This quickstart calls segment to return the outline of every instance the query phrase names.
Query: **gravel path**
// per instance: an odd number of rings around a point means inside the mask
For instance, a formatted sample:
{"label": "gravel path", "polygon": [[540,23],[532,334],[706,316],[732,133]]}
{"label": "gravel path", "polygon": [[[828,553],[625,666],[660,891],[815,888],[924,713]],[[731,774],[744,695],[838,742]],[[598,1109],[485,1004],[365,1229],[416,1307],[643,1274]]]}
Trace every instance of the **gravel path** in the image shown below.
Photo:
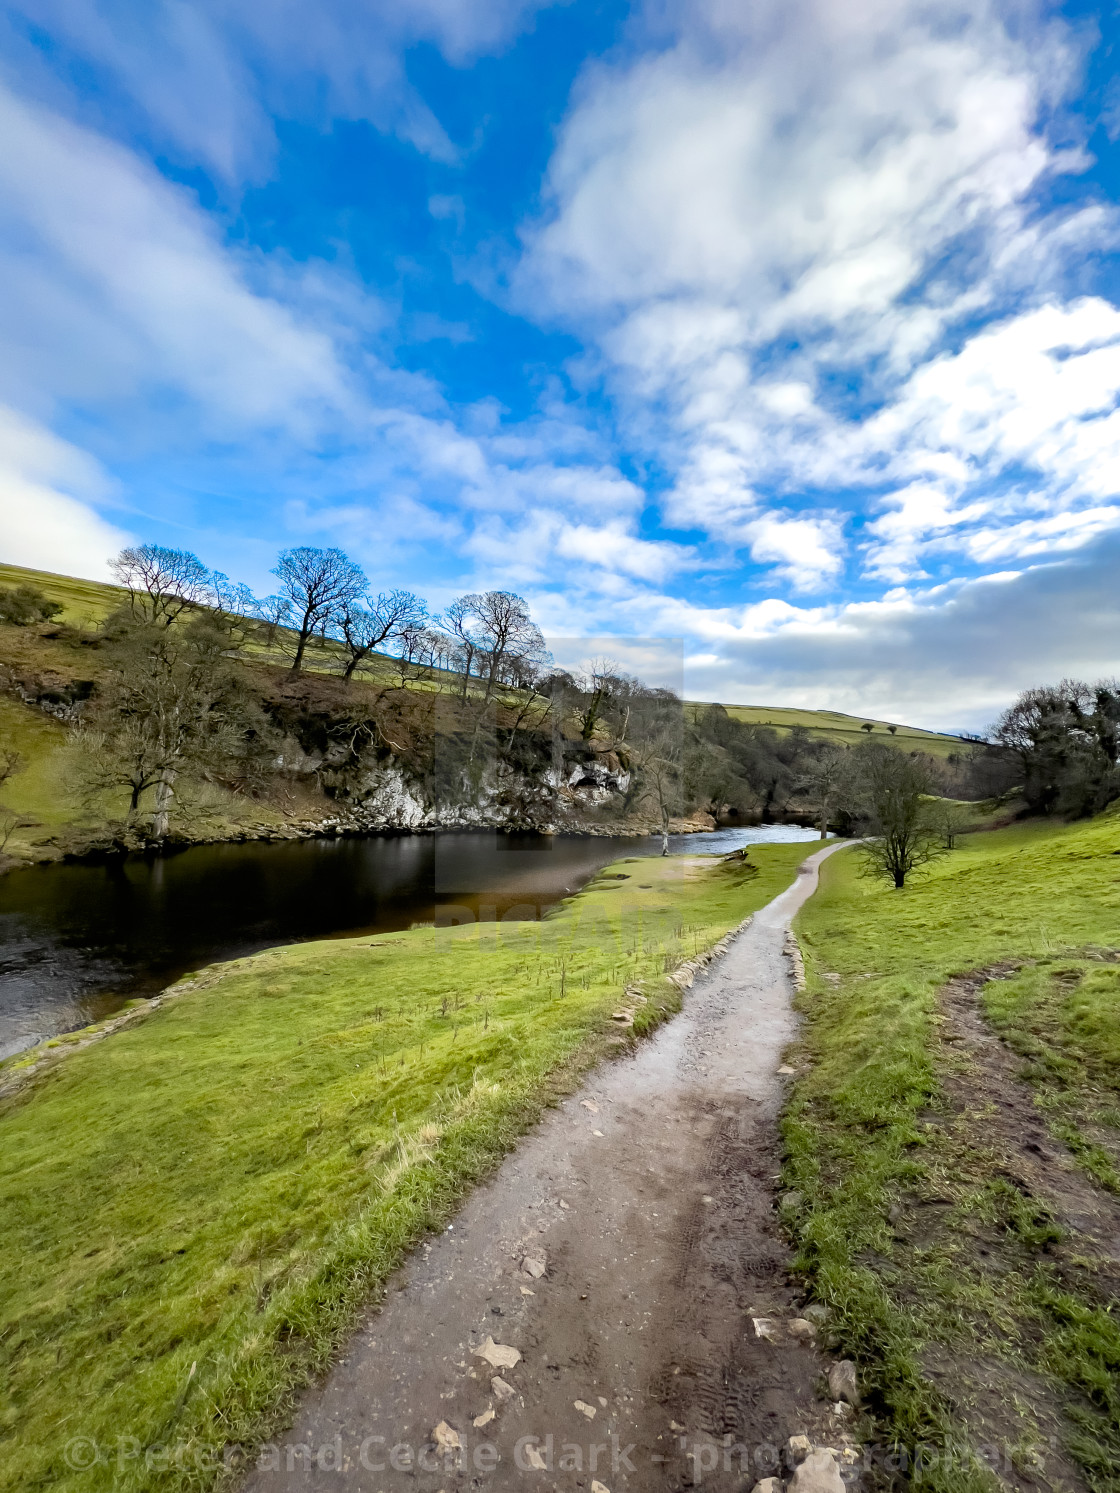
{"label": "gravel path", "polygon": [[[789,1329],[797,1301],[773,1207],[778,1158],[776,1123],[783,1096],[781,1052],[795,1034],[790,968],[783,944],[790,919],[816,887],[818,865],[837,845],[810,856],[789,888],[760,912],[687,994],[684,1011],[626,1060],[606,1065],[553,1113],[467,1202],[452,1229],[415,1253],[323,1384],[305,1396],[291,1432],[265,1455],[246,1483],[247,1493],[483,1489],[676,1490],[685,1486],[743,1489],[773,1470],[772,1451],[794,1433],[828,1437],[830,1410],[815,1394],[823,1364],[811,1342]],[[477,1354],[491,1338],[493,1364]]]}

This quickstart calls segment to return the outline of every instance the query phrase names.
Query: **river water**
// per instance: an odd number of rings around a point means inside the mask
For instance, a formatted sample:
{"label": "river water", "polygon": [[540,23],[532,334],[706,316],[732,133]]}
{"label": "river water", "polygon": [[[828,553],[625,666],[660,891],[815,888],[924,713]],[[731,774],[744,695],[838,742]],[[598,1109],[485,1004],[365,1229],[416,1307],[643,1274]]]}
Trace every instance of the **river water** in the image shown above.
{"label": "river water", "polygon": [[[660,837],[606,838],[444,832],[427,835],[381,836],[200,846],[166,857],[132,856],[97,864],[56,864],[25,868],[0,877],[0,1058],[112,1014],[129,998],[153,993],[192,969],[270,946],[315,938],[397,930],[418,922],[537,917],[611,861],[624,856],[660,853]],[[750,843],[817,839],[816,831],[791,825],[770,825],[670,838],[675,852],[720,854]]]}

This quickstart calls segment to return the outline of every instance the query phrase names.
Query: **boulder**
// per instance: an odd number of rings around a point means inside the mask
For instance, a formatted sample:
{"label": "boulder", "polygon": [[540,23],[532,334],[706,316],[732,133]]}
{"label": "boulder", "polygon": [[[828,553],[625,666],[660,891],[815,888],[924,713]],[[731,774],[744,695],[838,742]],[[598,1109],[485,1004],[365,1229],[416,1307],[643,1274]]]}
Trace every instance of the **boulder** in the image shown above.
{"label": "boulder", "polygon": [[812,1451],[798,1466],[788,1484],[789,1493],[845,1493],[845,1485],[836,1456],[831,1450],[820,1449]]}

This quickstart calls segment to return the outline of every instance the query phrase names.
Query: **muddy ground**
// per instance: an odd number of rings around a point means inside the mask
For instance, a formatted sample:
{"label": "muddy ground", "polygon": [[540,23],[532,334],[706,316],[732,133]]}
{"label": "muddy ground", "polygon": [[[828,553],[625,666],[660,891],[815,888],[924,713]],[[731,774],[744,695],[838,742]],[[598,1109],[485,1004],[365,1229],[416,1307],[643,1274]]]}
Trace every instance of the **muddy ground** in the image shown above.
{"label": "muddy ground", "polygon": [[673,1490],[702,1484],[714,1490],[747,1488],[776,1469],[777,1450],[792,1434],[840,1445],[843,1416],[820,1394],[826,1363],[799,1318],[799,1302],[774,1206],[779,1167],[776,1123],[783,1097],[782,1052],[795,1033],[790,965],[782,947],[790,918],[816,886],[816,866],[832,847],[806,861],[794,885],[761,912],[687,994],[684,1011],[631,1057],[599,1070],[586,1087],[566,1100],[468,1202],[450,1229],[411,1258],[325,1382],[305,1398],[291,1432],[265,1454],[246,1484],[248,1493],[330,1489],[366,1493],[464,1489]]}

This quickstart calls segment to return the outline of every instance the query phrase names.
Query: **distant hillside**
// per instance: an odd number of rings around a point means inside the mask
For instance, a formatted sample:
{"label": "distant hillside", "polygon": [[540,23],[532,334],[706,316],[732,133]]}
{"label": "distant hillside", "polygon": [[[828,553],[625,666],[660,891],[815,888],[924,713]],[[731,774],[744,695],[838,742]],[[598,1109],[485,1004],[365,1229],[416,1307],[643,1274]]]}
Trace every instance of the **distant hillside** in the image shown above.
{"label": "distant hillside", "polygon": [[51,600],[61,603],[64,609],[59,620],[75,626],[90,625],[101,621],[127,598],[127,592],[122,588],[114,585],[0,563],[0,586],[6,588],[27,585],[37,588]]}
{"label": "distant hillside", "polygon": [[[728,715],[741,721],[770,726],[783,733],[797,726],[847,745],[854,744],[869,737],[890,740],[908,751],[920,750],[932,756],[944,758],[968,748],[961,738],[899,723],[882,721],[869,716],[853,716],[834,711],[746,705],[724,705]],[[689,708],[697,712],[707,708],[703,702],[688,702]],[[870,733],[863,728],[867,723],[874,727]]]}
{"label": "distant hillside", "polygon": [[[868,733],[860,728],[866,723],[873,724],[873,737],[889,738],[893,726],[893,740],[901,747],[944,758],[962,750],[964,743],[957,737],[902,724],[830,711],[747,705],[725,705],[729,715],[742,721],[772,726],[780,732],[788,732],[793,726],[802,726],[814,733],[848,745],[867,738]],[[125,600],[127,592],[115,585],[0,564],[0,586],[32,585],[65,607],[61,620],[77,626],[97,624]],[[708,702],[688,702],[690,710],[702,711]],[[329,646],[322,653],[334,662]],[[317,660],[308,660],[308,668],[314,671]]]}

